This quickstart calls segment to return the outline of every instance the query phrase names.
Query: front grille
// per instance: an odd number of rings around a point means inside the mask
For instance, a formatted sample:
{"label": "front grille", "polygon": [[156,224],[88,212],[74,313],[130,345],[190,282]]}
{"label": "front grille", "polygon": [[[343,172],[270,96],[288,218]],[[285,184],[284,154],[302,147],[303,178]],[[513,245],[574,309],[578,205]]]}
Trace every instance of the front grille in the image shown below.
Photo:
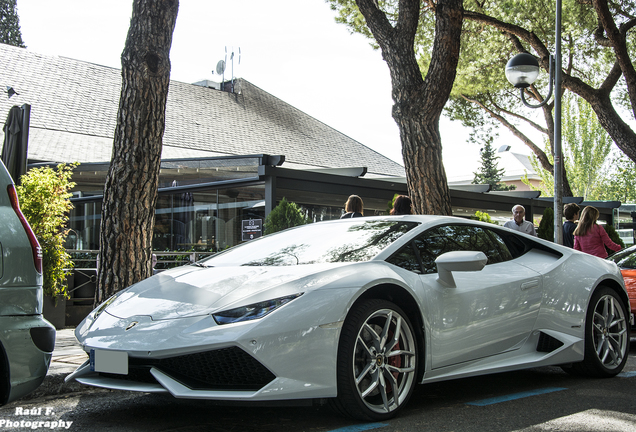
{"label": "front grille", "polygon": [[537,346],[537,352],[544,352],[548,353],[553,351],[559,348],[564,345],[561,341],[542,332],[541,332]]}
{"label": "front grille", "polygon": [[157,382],[150,373],[150,368],[154,367],[193,390],[258,390],[273,380],[276,376],[253,357],[238,347],[232,347],[223,349],[185,355],[161,359],[153,359],[129,358],[129,374],[126,378],[120,375],[102,374],[102,376],[114,377],[140,382]]}

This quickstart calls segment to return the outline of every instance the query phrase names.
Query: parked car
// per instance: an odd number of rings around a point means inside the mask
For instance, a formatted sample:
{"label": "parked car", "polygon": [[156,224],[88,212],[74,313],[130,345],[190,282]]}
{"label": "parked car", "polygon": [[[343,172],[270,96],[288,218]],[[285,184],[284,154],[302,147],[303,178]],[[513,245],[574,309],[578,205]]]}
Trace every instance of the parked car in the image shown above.
{"label": "parked car", "polygon": [[23,396],[37,388],[46,376],[55,342],[55,328],[42,317],[43,298],[42,283],[42,252],[34,233],[20,210],[16,190],[12,180],[3,163],[0,162],[0,326],[0,406]]}
{"label": "parked car", "polygon": [[190,265],[169,270],[127,288],[97,307],[76,329],[76,337],[91,358],[67,378],[90,385],[114,389],[169,393],[175,397],[234,401],[327,400],[338,411],[366,421],[392,418],[407,402],[416,384],[549,365],[559,365],[569,372],[598,377],[611,377],[623,370],[628,354],[630,324],[623,278],[614,263],[495,225],[444,216],[388,216],[356,218],[314,223],[262,237]]}
{"label": "parked car", "polygon": [[622,273],[629,298],[631,313],[636,315],[636,246],[632,246],[616,253],[609,257],[608,259],[616,263]]}

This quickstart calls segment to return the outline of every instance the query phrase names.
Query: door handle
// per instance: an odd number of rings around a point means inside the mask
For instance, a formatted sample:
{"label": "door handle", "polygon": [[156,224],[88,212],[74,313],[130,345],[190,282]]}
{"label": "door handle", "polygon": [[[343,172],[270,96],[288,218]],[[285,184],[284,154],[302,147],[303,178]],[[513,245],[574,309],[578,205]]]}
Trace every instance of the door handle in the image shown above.
{"label": "door handle", "polygon": [[521,284],[521,290],[527,290],[533,288],[535,288],[539,286],[539,282],[538,280],[535,280],[531,281],[525,282]]}

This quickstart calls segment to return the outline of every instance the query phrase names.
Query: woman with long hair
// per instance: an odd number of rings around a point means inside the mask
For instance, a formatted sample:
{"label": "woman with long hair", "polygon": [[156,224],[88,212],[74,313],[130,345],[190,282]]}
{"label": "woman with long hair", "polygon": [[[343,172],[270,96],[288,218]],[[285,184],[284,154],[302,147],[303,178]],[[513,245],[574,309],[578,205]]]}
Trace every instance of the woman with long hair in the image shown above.
{"label": "woman with long hair", "polygon": [[596,223],[599,217],[599,210],[592,206],[586,206],[583,210],[580,216],[578,227],[574,231],[574,249],[606,259],[608,255],[606,247],[614,251],[619,251],[621,246],[613,242],[609,237],[605,229]]}
{"label": "woman with long hair", "polygon": [[403,215],[412,214],[412,203],[411,199],[407,196],[403,195],[400,195],[395,198],[394,204],[393,202],[393,207],[390,212],[391,215]]}
{"label": "woman with long hair", "polygon": [[346,218],[360,217],[363,216],[363,202],[361,198],[357,195],[350,195],[348,199],[345,204],[345,211],[346,213],[341,216],[341,219]]}

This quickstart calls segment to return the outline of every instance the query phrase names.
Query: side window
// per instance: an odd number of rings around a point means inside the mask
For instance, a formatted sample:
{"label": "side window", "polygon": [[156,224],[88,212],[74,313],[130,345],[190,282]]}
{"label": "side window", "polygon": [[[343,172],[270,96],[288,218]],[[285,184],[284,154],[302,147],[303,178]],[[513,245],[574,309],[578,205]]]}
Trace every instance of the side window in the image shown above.
{"label": "side window", "polygon": [[508,261],[513,259],[513,256],[511,252],[503,239],[500,235],[493,231],[487,230],[490,235],[493,242],[499,250],[500,261]]}
{"label": "side window", "polygon": [[619,266],[624,268],[631,269],[636,269],[636,253],[632,253],[623,258],[619,261],[617,263]]}
{"label": "side window", "polygon": [[444,253],[457,250],[463,250],[452,238],[453,230],[449,225],[444,227],[439,227],[429,230],[414,240],[414,244],[417,249],[422,261],[423,273],[426,274],[437,273],[435,259]]}
{"label": "side window", "polygon": [[387,261],[388,262],[395,265],[418,274],[422,273],[418,258],[411,242],[403,247],[396,253],[391,256]]}
{"label": "side window", "polygon": [[478,227],[466,225],[450,225],[433,228],[427,231],[413,241],[422,261],[424,274],[437,273],[435,259],[445,253],[455,251],[482,251],[488,258],[488,265],[512,259],[510,252],[499,235],[489,230]]}

